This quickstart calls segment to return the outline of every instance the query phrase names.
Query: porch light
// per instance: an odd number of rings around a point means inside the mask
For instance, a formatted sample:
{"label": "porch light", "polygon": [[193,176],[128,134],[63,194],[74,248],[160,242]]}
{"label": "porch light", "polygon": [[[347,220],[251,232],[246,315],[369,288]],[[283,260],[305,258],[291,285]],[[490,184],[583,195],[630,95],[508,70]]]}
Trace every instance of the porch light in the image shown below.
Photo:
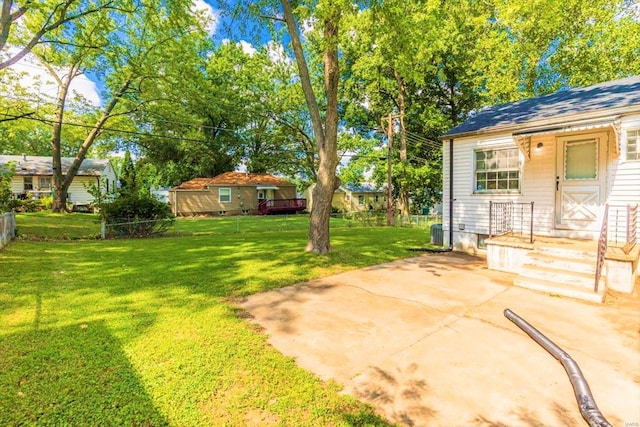
{"label": "porch light", "polygon": [[536,151],[539,152],[541,151],[543,147],[543,143],[541,142],[539,142],[536,147]]}

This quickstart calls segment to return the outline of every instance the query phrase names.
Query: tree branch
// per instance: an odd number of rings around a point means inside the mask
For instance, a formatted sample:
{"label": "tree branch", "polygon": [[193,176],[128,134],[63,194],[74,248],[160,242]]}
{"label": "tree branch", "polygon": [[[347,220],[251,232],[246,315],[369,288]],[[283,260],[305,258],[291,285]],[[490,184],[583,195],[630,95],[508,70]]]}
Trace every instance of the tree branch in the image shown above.
{"label": "tree branch", "polygon": [[[39,31],[35,33],[25,47],[12,57],[5,61],[0,63],[0,70],[15,64],[30,52],[35,45],[39,43],[44,34],[52,31],[66,23],[103,10],[119,10],[119,8],[111,7],[113,0],[110,0],[103,4],[96,7],[85,10],[76,14],[67,16],[67,10],[75,0],[67,0],[57,6],[49,16],[45,24]],[[5,23],[0,19],[1,30],[6,32],[8,37],[10,23],[5,27]],[[0,50],[6,43],[6,39],[3,44],[2,32],[0,32]],[[49,24],[58,11],[60,11],[60,15],[58,19]],[[4,14],[4,7],[7,2],[12,3],[8,0],[3,0],[3,16]]]}

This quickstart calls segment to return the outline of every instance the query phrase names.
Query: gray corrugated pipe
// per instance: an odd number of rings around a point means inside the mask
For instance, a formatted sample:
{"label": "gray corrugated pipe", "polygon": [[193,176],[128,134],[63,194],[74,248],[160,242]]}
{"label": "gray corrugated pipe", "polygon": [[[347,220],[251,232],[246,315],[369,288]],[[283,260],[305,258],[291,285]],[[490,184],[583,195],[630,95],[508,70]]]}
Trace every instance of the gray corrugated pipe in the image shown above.
{"label": "gray corrugated pipe", "polygon": [[591,427],[611,427],[611,425],[604,417],[598,408],[596,404],[587,382],[582,373],[577,363],[563,350],[530,324],[510,310],[505,308],[504,315],[527,334],[562,364],[566,372],[573,387],[580,411],[583,417]]}

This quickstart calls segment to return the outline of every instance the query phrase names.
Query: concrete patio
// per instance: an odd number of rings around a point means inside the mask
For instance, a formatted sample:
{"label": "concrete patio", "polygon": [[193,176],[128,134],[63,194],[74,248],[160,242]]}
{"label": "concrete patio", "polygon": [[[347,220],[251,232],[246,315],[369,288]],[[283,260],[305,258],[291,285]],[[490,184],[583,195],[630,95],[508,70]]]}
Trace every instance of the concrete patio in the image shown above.
{"label": "concrete patio", "polygon": [[638,426],[640,422],[640,302],[639,296],[608,295],[604,304],[585,303],[511,286],[513,274],[486,270],[486,260],[456,253],[430,254],[346,273],[252,296],[239,303],[251,319],[263,327],[273,346],[286,355],[294,357],[299,365],[326,380],[332,379],[343,385],[345,392],[370,403],[391,422],[407,426],[532,426],[586,426],[578,409],[570,382],[561,364],[502,315],[507,307],[529,322],[571,355],[581,368],[603,415],[615,426]]}

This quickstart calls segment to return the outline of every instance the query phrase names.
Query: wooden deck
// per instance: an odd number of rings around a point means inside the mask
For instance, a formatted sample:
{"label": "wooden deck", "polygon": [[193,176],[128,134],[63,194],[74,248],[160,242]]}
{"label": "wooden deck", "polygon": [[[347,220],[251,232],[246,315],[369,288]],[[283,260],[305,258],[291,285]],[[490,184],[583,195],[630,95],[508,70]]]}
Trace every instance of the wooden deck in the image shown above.
{"label": "wooden deck", "polygon": [[260,215],[265,215],[281,213],[293,213],[305,210],[307,206],[305,198],[295,198],[293,199],[271,199],[259,201],[258,209]]}

